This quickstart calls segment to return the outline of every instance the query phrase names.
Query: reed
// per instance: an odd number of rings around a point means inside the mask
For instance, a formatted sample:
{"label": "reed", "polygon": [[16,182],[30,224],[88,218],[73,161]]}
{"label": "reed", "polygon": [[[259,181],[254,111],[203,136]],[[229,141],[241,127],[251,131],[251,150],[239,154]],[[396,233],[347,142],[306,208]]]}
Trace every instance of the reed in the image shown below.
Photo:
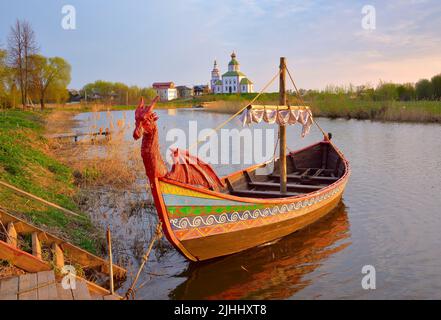
{"label": "reed", "polygon": [[[441,101],[366,101],[358,99],[351,99],[347,97],[341,97],[333,96],[324,98],[307,100],[304,102],[310,106],[314,115],[318,117],[339,118],[367,120],[409,122],[441,122]],[[206,104],[204,108],[213,112],[233,114],[242,108],[246,102],[242,101],[217,100]],[[277,104],[277,101],[259,101],[259,104]],[[300,103],[291,98],[291,104]]]}

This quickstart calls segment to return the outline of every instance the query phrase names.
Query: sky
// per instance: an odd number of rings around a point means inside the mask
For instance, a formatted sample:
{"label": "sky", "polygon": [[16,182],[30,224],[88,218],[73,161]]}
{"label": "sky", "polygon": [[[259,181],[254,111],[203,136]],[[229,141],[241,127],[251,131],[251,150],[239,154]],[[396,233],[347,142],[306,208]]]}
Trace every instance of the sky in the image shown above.
{"label": "sky", "polygon": [[[72,80],[69,87],[78,89],[87,83],[97,80],[118,81],[131,85],[148,86],[157,81],[173,81],[177,85],[207,84],[210,79],[213,62],[216,58],[221,72],[226,72],[231,52],[235,51],[243,72],[254,82],[256,90],[260,90],[277,71],[280,56],[285,56],[298,86],[307,89],[322,89],[329,85],[369,84],[374,86],[380,81],[415,82],[422,78],[429,78],[441,72],[441,0],[398,0],[378,1],[338,0],[334,1],[264,0],[164,0],[160,1],[132,0],[40,0],[1,0],[0,5],[0,45],[6,47],[10,28],[16,19],[25,19],[33,26],[42,55],[64,57],[72,65]],[[62,29],[63,5],[72,5],[75,9],[76,25],[74,30]],[[375,29],[366,30],[361,23],[366,14],[361,11],[366,4],[375,7]],[[277,83],[269,89],[276,90]]]}

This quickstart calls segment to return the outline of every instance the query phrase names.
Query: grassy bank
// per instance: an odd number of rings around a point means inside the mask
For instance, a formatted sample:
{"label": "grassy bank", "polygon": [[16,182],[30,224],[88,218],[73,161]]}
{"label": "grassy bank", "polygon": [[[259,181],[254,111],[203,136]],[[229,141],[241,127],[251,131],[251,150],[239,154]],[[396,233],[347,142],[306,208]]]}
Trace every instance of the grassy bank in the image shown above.
{"label": "grassy bank", "polygon": [[[119,105],[97,104],[67,104],[63,105],[47,105],[46,108],[48,110],[60,110],[79,113],[84,112],[96,112],[105,111],[132,110],[136,109],[137,105]],[[167,102],[161,102],[157,104],[156,109],[187,108],[191,107],[195,105],[196,100],[175,100]]]}
{"label": "grassy bank", "polygon": [[333,118],[362,119],[366,119],[382,121],[420,122],[441,122],[441,101],[366,101],[335,96],[330,97],[311,99],[308,103],[311,105],[313,113],[318,116]]}
{"label": "grassy bank", "polygon": [[[335,94],[319,93],[304,96],[305,103],[311,107],[315,116],[334,118],[338,118],[385,121],[420,122],[441,122],[441,101],[378,101],[370,99],[354,98],[346,94]],[[180,99],[158,103],[157,109],[182,108],[186,108],[203,105],[207,109],[214,112],[229,113],[237,112],[240,108],[244,106],[256,96],[256,92],[252,94],[243,94],[239,95],[235,94],[207,95],[199,96],[192,99]],[[55,108],[68,111],[85,112],[90,112],[110,110],[132,110],[137,107],[134,105],[112,105],[114,106],[95,104],[79,104],[75,105],[56,106]],[[279,93],[263,93],[255,103],[258,104],[278,104],[279,98]],[[293,95],[289,95],[289,103],[292,105],[300,104],[299,99]]]}
{"label": "grassy bank", "polygon": [[[78,206],[75,201],[78,191],[73,182],[72,170],[58,161],[50,154],[46,139],[43,137],[44,127],[44,118],[48,112],[34,112],[18,110],[0,111],[0,179],[15,186],[68,209],[79,212]],[[96,238],[97,231],[86,216],[82,219],[67,215],[57,210],[17,195],[10,190],[0,187],[0,206],[23,214],[26,219],[64,238],[85,249],[97,253],[99,242]]]}
{"label": "grassy bank", "polygon": [[[311,107],[314,115],[319,117],[338,118],[385,121],[420,122],[441,122],[441,101],[378,101],[354,99],[344,95],[324,95],[307,97],[304,102]],[[236,112],[248,102],[252,99],[251,95],[240,97],[233,95],[228,95],[224,96],[220,95],[216,99],[207,104],[206,108],[214,112],[231,113]],[[259,98],[256,104],[278,104],[278,99],[277,94],[267,94]],[[299,103],[298,99],[291,97],[290,104],[294,105]]]}

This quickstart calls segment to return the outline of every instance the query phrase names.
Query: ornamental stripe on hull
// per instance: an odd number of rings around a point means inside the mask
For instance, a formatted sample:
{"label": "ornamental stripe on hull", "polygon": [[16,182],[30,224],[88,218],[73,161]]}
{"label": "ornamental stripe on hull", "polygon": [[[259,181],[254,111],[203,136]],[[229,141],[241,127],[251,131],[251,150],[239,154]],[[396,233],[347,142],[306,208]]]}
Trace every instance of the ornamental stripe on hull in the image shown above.
{"label": "ornamental stripe on hull", "polygon": [[[163,197],[169,218],[170,225],[176,237],[180,240],[185,240],[239,230],[269,224],[302,216],[331,201],[337,197],[341,196],[345,186],[341,184],[326,192],[318,194],[308,199],[301,199],[285,204],[253,204],[222,199],[206,198],[175,195],[163,193]],[[173,189],[168,186],[162,187],[168,183],[161,182],[161,188],[162,192]],[[185,206],[174,206],[177,204],[176,199],[181,204],[185,203]],[[209,207],[209,202],[216,206]]]}

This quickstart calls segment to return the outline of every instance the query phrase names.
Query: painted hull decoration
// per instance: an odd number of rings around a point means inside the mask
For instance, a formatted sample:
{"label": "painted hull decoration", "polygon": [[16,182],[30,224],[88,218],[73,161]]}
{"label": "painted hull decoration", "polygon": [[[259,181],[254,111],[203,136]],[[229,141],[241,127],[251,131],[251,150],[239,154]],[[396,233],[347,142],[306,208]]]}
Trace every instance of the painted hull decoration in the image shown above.
{"label": "painted hull decoration", "polygon": [[[289,183],[288,190],[303,186],[312,186],[323,187],[316,191],[284,198],[259,198],[241,197],[234,195],[242,193],[240,189],[235,189],[235,185],[242,186],[249,176],[265,185],[270,184],[278,179],[276,175],[262,176],[254,174],[257,168],[266,166],[266,163],[233,174],[221,179],[232,186],[232,190],[213,191],[184,184],[164,178],[157,178],[152,185],[152,189],[159,216],[163,224],[165,233],[169,241],[187,258],[194,261],[209,259],[238,252],[276,240],[300,229],[321,218],[337,206],[341,198],[350,174],[346,159],[336,158],[333,164],[338,165],[338,169],[318,169],[314,168],[309,171],[322,172],[312,177],[321,184],[299,184]],[[297,153],[293,153],[288,156],[292,159],[310,158],[312,152],[320,148],[323,152],[329,149],[330,158],[336,157],[334,150],[327,142],[320,142]],[[322,162],[323,155],[310,162]],[[292,180],[297,180],[294,170]],[[309,169],[302,168],[299,172],[304,172]],[[304,183],[308,181],[305,175]]]}
{"label": "painted hull decoration", "polygon": [[[339,204],[351,173],[348,162],[323,130],[324,140],[303,149],[286,154],[286,148],[280,148],[280,157],[274,160],[272,174],[257,174],[266,170],[271,161],[250,167],[222,178],[218,178],[212,167],[186,150],[173,150],[174,165],[168,173],[160,154],[156,123],[158,116],[152,111],[156,100],[149,106],[145,107],[142,100],[135,113],[136,125],[134,133],[135,139],[143,137],[142,155],[160,221],[167,239],[187,258],[193,261],[206,260],[235,253],[273,241],[290,234],[309,225],[326,215]],[[281,146],[286,146],[285,125],[300,123],[303,127],[302,136],[308,133],[311,126],[314,122],[310,109],[305,106],[297,107],[287,106],[284,90],[280,90],[282,104],[278,106],[259,106],[249,105],[242,115],[243,123],[247,125],[261,120],[275,122],[279,125]],[[284,79],[285,61],[281,59],[280,76],[281,88],[285,88]],[[289,121],[292,115],[297,116],[295,121]],[[273,118],[287,121],[272,120]]]}

